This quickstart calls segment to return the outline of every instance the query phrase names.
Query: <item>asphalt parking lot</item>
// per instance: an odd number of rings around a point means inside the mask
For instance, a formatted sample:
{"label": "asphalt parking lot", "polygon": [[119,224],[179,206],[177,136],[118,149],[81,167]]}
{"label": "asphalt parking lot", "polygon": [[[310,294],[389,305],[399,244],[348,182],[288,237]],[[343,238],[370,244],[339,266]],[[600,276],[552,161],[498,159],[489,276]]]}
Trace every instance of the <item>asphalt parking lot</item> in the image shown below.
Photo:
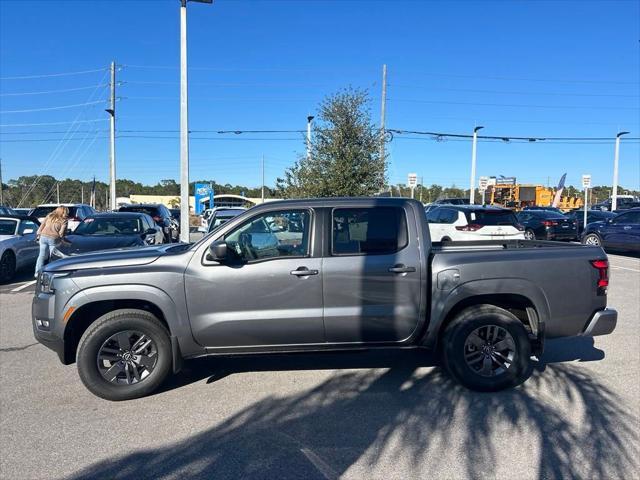
{"label": "asphalt parking lot", "polygon": [[610,336],[551,341],[527,383],[515,389],[495,394],[477,394],[452,384],[424,353],[410,351],[208,359],[187,362],[185,370],[152,397],[116,404],[93,397],[82,385],[73,366],[62,366],[54,353],[34,341],[29,316],[33,288],[27,271],[13,284],[0,286],[0,477],[4,479],[225,478],[371,478],[375,479],[452,478],[640,478],[640,259],[611,254],[610,306],[619,309],[618,329]]}

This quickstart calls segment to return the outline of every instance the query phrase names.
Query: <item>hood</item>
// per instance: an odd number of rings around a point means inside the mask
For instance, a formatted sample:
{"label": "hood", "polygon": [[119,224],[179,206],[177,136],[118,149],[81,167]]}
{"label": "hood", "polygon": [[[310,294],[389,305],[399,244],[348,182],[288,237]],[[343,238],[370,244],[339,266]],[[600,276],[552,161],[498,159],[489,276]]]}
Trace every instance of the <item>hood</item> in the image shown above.
{"label": "hood", "polygon": [[144,244],[140,236],[134,235],[67,235],[64,241],[57,248],[66,255],[71,255],[102,250],[141,246]]}
{"label": "hood", "polygon": [[8,240],[12,239],[16,237],[15,235],[0,235],[0,242],[7,240]]}
{"label": "hood", "polygon": [[45,268],[46,271],[58,271],[113,267],[122,266],[143,265],[150,264],[166,253],[169,248],[177,246],[174,244],[167,244],[158,246],[138,247],[96,251],[89,253],[74,255],[51,262]]}

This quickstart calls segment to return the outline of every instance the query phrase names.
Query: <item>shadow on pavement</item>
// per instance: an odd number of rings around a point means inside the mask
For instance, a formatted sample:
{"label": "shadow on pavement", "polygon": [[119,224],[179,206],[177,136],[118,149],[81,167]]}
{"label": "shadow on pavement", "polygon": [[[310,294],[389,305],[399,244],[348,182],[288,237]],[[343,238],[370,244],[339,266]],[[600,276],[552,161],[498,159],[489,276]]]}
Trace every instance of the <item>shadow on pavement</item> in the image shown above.
{"label": "shadow on pavement", "polygon": [[[497,440],[508,441],[500,431],[524,432],[538,443],[522,445],[522,455],[535,458],[537,469],[531,472],[531,478],[625,478],[636,466],[636,421],[617,395],[604,384],[590,376],[583,365],[554,363],[574,359],[585,361],[601,359],[601,352],[583,338],[576,341],[549,342],[547,353],[526,383],[516,389],[490,394],[472,392],[453,383],[437,369],[418,370],[419,366],[430,363],[421,352],[374,352],[316,355],[231,358],[193,364],[187,378],[191,381],[207,378],[209,383],[237,372],[309,369],[364,369],[339,372],[311,390],[283,397],[267,396],[235,414],[222,423],[180,442],[96,463],[72,475],[72,479],[265,478],[339,478],[357,461],[367,467],[375,467],[381,456],[409,459],[416,471],[425,463],[437,467],[451,447],[466,452],[457,459],[469,478],[495,477],[497,460],[501,458],[503,448]],[[569,411],[584,411],[579,422],[569,422]],[[365,370],[373,367],[385,367],[381,370]]]}

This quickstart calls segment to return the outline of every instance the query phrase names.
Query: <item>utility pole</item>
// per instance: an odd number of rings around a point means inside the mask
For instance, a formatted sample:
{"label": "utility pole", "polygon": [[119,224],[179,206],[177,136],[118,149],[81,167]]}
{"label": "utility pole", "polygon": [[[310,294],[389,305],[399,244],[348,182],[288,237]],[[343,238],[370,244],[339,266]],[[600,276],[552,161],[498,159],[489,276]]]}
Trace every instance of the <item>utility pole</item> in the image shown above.
{"label": "utility pole", "polygon": [[105,190],[105,199],[104,210],[107,211],[109,209],[108,204],[109,206],[108,197],[109,190],[107,187]]}
{"label": "utility pole", "polygon": [[382,83],[381,107],[380,128],[380,156],[383,161],[385,158],[385,127],[386,105],[387,64],[383,64]]}
{"label": "utility pole", "polygon": [[0,160],[0,205],[3,205],[4,203],[3,196],[3,192],[2,173],[2,166],[1,157]]}
{"label": "utility pole", "polygon": [[480,126],[476,126],[473,131],[472,152],[471,172],[470,179],[470,204],[473,205],[475,200],[475,184],[476,166],[477,144],[477,132],[484,127]]}
{"label": "utility pole", "polygon": [[110,108],[105,110],[110,114],[110,161],[109,165],[110,177],[110,188],[111,202],[110,209],[116,211],[116,175],[115,152],[115,106],[116,98],[115,100],[116,74],[116,65],[113,60],[110,65],[110,71],[111,75],[110,80]]}
{"label": "utility pole", "polygon": [[622,131],[624,132],[619,132],[616,136],[614,158],[613,184],[611,196],[611,211],[617,210],[617,201],[618,179],[619,153],[620,141],[622,136],[630,132]]}
{"label": "utility pole", "polygon": [[307,151],[307,160],[310,160],[311,156],[311,124],[314,118],[314,116],[309,115],[307,118],[307,137],[306,141]]}
{"label": "utility pole", "polygon": [[180,210],[180,241],[189,243],[189,151],[188,128],[188,107],[187,76],[187,0],[181,0],[180,15]]}
{"label": "utility pole", "polygon": [[265,197],[265,168],[264,153],[262,156],[262,182],[261,197],[262,203],[264,203]]}
{"label": "utility pole", "polygon": [[56,203],[59,204],[60,204],[59,186],[59,182],[56,182]]}
{"label": "utility pole", "polygon": [[84,187],[82,184],[81,189],[81,204],[84,204]]}

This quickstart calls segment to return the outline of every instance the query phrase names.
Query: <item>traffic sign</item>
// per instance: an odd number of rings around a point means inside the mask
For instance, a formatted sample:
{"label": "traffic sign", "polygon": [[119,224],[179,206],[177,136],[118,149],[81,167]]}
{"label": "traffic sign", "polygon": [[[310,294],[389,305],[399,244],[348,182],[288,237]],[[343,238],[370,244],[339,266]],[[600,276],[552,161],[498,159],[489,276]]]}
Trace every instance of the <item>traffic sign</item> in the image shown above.
{"label": "traffic sign", "polygon": [[589,174],[583,174],[582,177],[582,184],[583,188],[591,188],[591,175]]}
{"label": "traffic sign", "polygon": [[489,178],[485,176],[481,176],[479,179],[478,187],[479,191],[483,192],[486,191],[489,182]]}
{"label": "traffic sign", "polygon": [[417,185],[417,180],[418,178],[416,173],[410,173],[408,174],[407,187],[414,189]]}

